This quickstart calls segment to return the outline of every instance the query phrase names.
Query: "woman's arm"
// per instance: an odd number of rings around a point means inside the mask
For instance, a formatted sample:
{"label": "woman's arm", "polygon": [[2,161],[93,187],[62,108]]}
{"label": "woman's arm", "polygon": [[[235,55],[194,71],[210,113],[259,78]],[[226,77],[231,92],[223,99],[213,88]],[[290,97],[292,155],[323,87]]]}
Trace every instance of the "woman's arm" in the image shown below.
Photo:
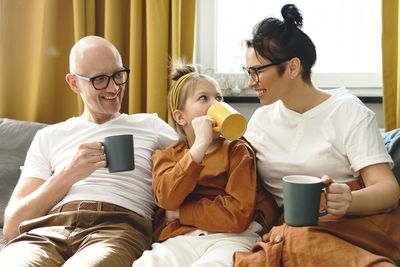
{"label": "woman's arm", "polygon": [[374,214],[382,212],[387,212],[397,207],[400,195],[400,187],[388,163],[382,163],[368,166],[360,170],[360,173],[366,187],[360,190],[352,191],[352,204],[346,214],[357,215],[365,215]]}
{"label": "woman's arm", "polygon": [[[327,212],[335,215],[342,215],[346,214],[351,215],[371,215],[384,212],[388,212],[397,207],[400,195],[400,187],[391,170],[389,164],[384,163],[367,166],[360,170],[360,173],[366,187],[362,189],[354,191],[350,191],[350,189],[347,185],[334,183],[329,186],[327,192]],[[331,181],[330,179],[323,179],[326,184]]]}

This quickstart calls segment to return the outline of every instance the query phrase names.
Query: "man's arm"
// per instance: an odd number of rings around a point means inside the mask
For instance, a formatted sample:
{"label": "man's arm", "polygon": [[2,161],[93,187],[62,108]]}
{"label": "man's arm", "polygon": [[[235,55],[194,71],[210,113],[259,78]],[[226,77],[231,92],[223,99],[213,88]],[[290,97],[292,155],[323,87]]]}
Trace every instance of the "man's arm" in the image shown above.
{"label": "man's arm", "polygon": [[10,240],[19,234],[18,227],[23,221],[39,217],[47,214],[54,205],[59,202],[69,189],[71,187],[62,181],[62,174],[50,178],[46,181],[38,178],[29,178],[23,179],[19,182],[12,195],[5,212],[4,225],[3,232],[6,240]]}
{"label": "man's arm", "polygon": [[77,153],[69,164],[63,170],[46,180],[35,178],[25,178],[20,180],[13,193],[5,212],[5,217],[3,231],[4,235],[7,240],[11,240],[19,234],[18,229],[21,222],[42,216],[47,214],[51,208],[59,202],[71,188],[73,184],[87,177],[97,169],[106,166],[106,162],[104,153],[104,149],[99,142],[93,142],[80,145]]}

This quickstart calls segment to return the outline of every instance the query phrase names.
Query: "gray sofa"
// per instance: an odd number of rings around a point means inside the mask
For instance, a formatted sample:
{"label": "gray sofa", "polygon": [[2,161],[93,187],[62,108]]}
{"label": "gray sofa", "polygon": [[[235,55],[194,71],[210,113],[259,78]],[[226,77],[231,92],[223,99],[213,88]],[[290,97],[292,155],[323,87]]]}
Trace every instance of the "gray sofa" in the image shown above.
{"label": "gray sofa", "polygon": [[[15,186],[18,180],[19,174],[19,167],[23,165],[27,150],[37,130],[47,126],[47,124],[13,120],[5,118],[0,118],[0,240],[0,251],[4,245],[3,234],[4,210]],[[393,171],[400,184],[400,129],[397,129],[383,134],[383,139],[385,144],[395,163]],[[263,212],[266,218],[274,218],[278,215],[279,209],[271,209],[271,204],[272,198],[263,192],[257,195],[257,205]],[[273,221],[267,221],[265,228],[266,232],[272,226]]]}
{"label": "gray sofa", "polygon": [[4,246],[3,233],[4,213],[7,203],[18,180],[19,174],[19,167],[23,165],[26,153],[35,134],[38,130],[48,125],[46,124],[32,122],[12,120],[5,118],[0,118],[0,250]]}

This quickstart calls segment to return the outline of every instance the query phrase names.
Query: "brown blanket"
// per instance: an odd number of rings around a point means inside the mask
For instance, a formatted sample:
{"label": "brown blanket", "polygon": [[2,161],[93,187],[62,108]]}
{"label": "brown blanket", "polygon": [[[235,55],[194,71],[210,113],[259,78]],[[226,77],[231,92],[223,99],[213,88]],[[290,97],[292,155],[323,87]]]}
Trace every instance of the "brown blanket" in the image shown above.
{"label": "brown blanket", "polygon": [[389,213],[370,216],[343,216],[343,217],[328,215],[320,218],[319,225],[310,227],[292,227],[285,224],[275,227],[267,234],[263,235],[263,242],[256,243],[253,247],[252,252],[237,252],[234,256],[234,266],[238,267],[247,266],[289,266],[358,266],[385,265],[389,263],[400,265],[400,207]]}

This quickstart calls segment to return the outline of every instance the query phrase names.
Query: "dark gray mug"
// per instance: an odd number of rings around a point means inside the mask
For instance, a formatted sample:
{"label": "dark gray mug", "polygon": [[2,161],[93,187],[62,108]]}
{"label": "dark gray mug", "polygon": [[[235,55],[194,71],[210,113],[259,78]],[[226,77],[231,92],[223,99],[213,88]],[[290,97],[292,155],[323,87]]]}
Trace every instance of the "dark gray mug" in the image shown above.
{"label": "dark gray mug", "polygon": [[322,189],[328,186],[328,185],[322,183],[321,179],[316,177],[301,175],[291,175],[283,177],[283,187],[284,209],[284,219],[287,224],[294,226],[314,226],[318,225],[318,218],[327,214],[326,210],[321,212],[319,211],[321,194]]}
{"label": "dark gray mug", "polygon": [[129,134],[124,135],[118,135],[105,137],[101,142],[104,147],[107,162],[107,166],[106,166],[109,170],[109,172],[115,172],[132,170],[135,168],[134,163],[134,152],[133,135]]}

